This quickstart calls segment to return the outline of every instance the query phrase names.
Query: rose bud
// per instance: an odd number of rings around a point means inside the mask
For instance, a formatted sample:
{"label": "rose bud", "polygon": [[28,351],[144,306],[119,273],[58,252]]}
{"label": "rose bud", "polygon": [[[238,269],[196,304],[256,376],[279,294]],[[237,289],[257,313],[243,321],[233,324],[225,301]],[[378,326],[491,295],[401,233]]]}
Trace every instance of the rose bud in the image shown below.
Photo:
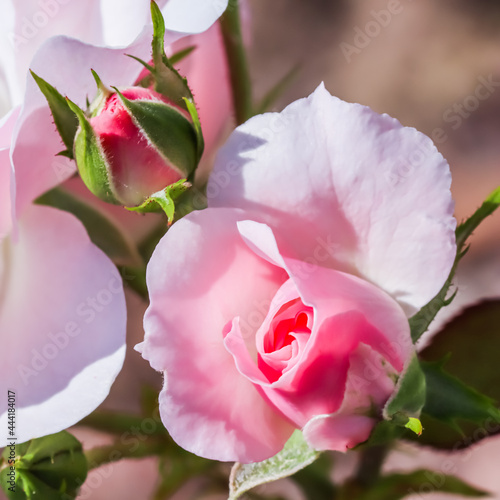
{"label": "rose bud", "polygon": [[194,172],[199,159],[197,135],[189,113],[161,94],[150,89],[139,87],[130,87],[114,93],[103,91],[102,86],[100,94],[91,107],[92,113],[90,119],[76,106],[69,101],[70,108],[77,114],[80,125],[74,139],[74,155],[81,177],[91,192],[105,201],[126,206],[136,206],[141,204],[151,195],[182,179],[187,178]]}

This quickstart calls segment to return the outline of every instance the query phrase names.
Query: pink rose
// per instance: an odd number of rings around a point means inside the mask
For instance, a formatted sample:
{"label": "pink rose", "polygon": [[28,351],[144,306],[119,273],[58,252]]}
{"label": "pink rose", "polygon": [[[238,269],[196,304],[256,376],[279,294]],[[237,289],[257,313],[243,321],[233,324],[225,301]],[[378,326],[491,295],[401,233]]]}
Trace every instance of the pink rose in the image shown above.
{"label": "pink rose", "polygon": [[[189,113],[156,91],[140,87],[129,87],[120,90],[121,98],[117,93],[98,97],[99,111],[89,121],[100,148],[99,157],[105,166],[107,181],[105,185],[94,181],[95,162],[86,155],[86,134],[80,126],[75,138],[75,155],[81,176],[93,193],[101,199],[127,206],[137,206],[144,202],[149,196],[190,175],[196,167],[197,157],[197,144],[195,132]],[[166,155],[153,143],[148,135],[136,122],[133,115],[122,102],[122,97],[131,103],[154,103],[155,107],[154,117],[177,125],[161,132],[168,145],[168,151]]]}
{"label": "pink rose", "polygon": [[302,429],[307,442],[316,449],[345,450],[367,439],[389,397],[393,394],[396,380],[414,352],[407,318],[429,301],[439,290],[449,274],[456,252],[449,166],[426,136],[366,107],[338,100],[320,86],[310,97],[291,104],[283,112],[258,115],[237,129],[220,152],[208,186],[209,208],[189,215],[174,225],[159,244],[149,264],[147,278],[151,301],[144,320],[146,336],[139,348],[152,367],[165,373],[165,384],[159,398],[162,421],[178,444],[192,452],[212,459],[247,462],[260,461],[278,453],[295,428]]}
{"label": "pink rose", "polygon": [[[60,431],[76,423],[95,409],[107,396],[111,386],[122,366],[125,354],[126,312],[122,280],[113,264],[90,240],[81,223],[70,214],[48,207],[33,204],[25,192],[38,197],[37,176],[33,174],[29,185],[19,182],[11,168],[10,154],[12,135],[20,109],[15,109],[0,122],[0,333],[2,343],[0,362],[2,373],[0,388],[5,396],[9,390],[16,394],[15,435],[20,442]],[[8,416],[7,397],[0,400],[0,425],[7,430]],[[10,436],[5,432],[0,435],[0,447],[6,446]],[[14,198],[26,200],[14,208]]]}

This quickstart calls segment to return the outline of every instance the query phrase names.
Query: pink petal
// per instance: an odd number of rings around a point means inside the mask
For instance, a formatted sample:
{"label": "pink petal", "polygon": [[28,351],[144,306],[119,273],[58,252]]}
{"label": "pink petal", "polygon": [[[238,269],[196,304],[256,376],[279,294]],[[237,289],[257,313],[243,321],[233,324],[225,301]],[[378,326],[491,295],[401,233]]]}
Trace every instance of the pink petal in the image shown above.
{"label": "pink petal", "polygon": [[228,4],[228,0],[168,0],[166,6],[161,10],[164,16],[167,29],[174,31],[193,34],[202,32],[208,29],[226,9]]}
{"label": "pink petal", "polygon": [[[226,339],[226,346],[233,356],[240,372],[259,387],[269,400],[300,428],[316,415],[331,414],[337,411],[346,400],[345,391],[351,356],[359,347],[361,343],[367,344],[386,359],[393,366],[379,371],[376,377],[386,380],[388,371],[401,372],[405,363],[414,352],[408,322],[403,311],[396,301],[384,292],[370,283],[348,274],[310,264],[306,269],[302,263],[285,257],[284,264],[291,278],[282,286],[271,303],[268,315],[257,333],[258,349],[262,354],[261,330],[267,330],[274,315],[282,305],[298,294],[305,304],[314,308],[314,327],[309,339],[295,366],[283,373],[280,378],[271,384],[258,372],[249,352],[245,351],[237,323],[233,325]],[[280,258],[273,233],[268,226],[250,221],[238,223],[239,230],[243,233],[245,243],[260,256],[271,262],[278,262]],[[388,398],[393,388],[392,384],[385,392],[380,402]]]}
{"label": "pink petal", "polygon": [[10,231],[12,226],[12,222],[15,185],[10,158],[10,149],[12,132],[17,118],[19,114],[19,108],[16,108],[0,120],[0,242]]}
{"label": "pink petal", "polygon": [[[365,416],[373,411],[374,406],[382,407],[394,390],[394,383],[390,372],[384,364],[383,359],[378,353],[365,344],[361,344],[349,358],[349,371],[346,383],[344,400],[340,409],[336,413],[314,416],[303,428],[304,436],[311,446],[318,450],[328,450],[345,451],[368,439],[376,423],[376,419]],[[365,415],[359,414],[365,411]]]}
{"label": "pink petal", "polygon": [[368,439],[375,424],[375,420],[366,416],[358,415],[342,415],[338,416],[322,415],[318,415],[309,421],[303,430],[305,438],[311,447],[317,450],[322,450],[345,451]]}
{"label": "pink petal", "polygon": [[56,35],[68,35],[79,38],[91,43],[102,43],[102,35],[99,2],[95,1],[80,2],[76,0],[62,2],[58,0],[8,0],[2,4],[2,15],[0,19],[0,27],[3,35],[0,44],[0,63],[5,72],[6,83],[10,93],[10,99],[13,105],[21,104],[23,96],[27,72],[31,61],[37,50],[45,40]]}
{"label": "pink petal", "polygon": [[[299,100],[289,106],[281,113],[269,113],[254,117],[236,130],[218,155],[214,172],[208,186],[209,207],[235,207],[253,211],[259,219],[272,227],[283,251],[287,256],[359,275],[383,288],[402,304],[409,315],[425,304],[439,291],[450,271],[455,255],[453,205],[449,189],[451,179],[448,165],[427,137],[411,128],[403,127],[395,120],[386,115],[379,115],[364,106],[346,103],[332,96],[321,86],[308,98]],[[223,175],[227,181],[222,185],[218,181]]]}
{"label": "pink petal", "polygon": [[[16,243],[8,238],[2,242],[7,272],[2,278],[0,297],[0,330],[4,335],[4,346],[0,355],[3,372],[2,391],[16,391],[16,431],[20,442],[62,430],[74,424],[92,411],[105,399],[114,380],[121,368],[125,353],[126,309],[121,279],[109,259],[91,243],[82,225],[71,215],[48,207],[32,206],[26,210],[18,222],[18,238]],[[0,403],[0,425],[7,427],[7,399]],[[0,437],[0,446],[5,446],[7,435]]]}
{"label": "pink petal", "polygon": [[202,456],[218,460],[251,462],[268,458],[280,450],[294,429],[267,404],[250,381],[239,374],[231,355],[224,346],[223,334],[228,324],[238,315],[246,339],[251,342],[268,309],[270,301],[287,276],[283,271],[255,255],[241,239],[236,224],[244,215],[238,210],[210,209],[192,213],[174,225],[156,248],[148,267],[147,279],[151,302],[145,317],[145,342],[139,346],[143,356],[157,370],[166,372],[165,385],[160,396],[162,420],[176,442],[185,449]]}

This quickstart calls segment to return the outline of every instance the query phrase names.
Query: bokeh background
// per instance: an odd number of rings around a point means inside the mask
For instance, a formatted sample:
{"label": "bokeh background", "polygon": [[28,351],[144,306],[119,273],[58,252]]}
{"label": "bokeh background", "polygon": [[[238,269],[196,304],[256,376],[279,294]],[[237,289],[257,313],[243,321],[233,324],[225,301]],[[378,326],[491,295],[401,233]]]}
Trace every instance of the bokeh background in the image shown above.
{"label": "bokeh background", "polygon": [[[295,99],[309,95],[322,80],[330,92],[347,101],[358,102],[394,116],[404,124],[440,138],[437,147],[449,162],[453,177],[452,191],[456,204],[456,216],[459,221],[471,214],[494,187],[500,185],[500,2],[492,0],[265,0],[249,0],[251,44],[249,53],[255,96],[259,98],[294,66],[299,65],[299,73],[272,108],[278,111]],[[500,499],[500,437],[493,437],[452,456],[406,445],[393,452],[386,465],[385,470],[410,470],[420,467],[433,468],[438,471],[451,459],[457,474],[473,484],[493,492],[493,498]],[[485,297],[500,297],[500,212],[485,221],[474,236],[471,250],[462,263],[456,281],[460,291],[453,305],[437,318],[435,329],[466,304],[474,303]],[[79,499],[148,499],[158,479],[158,463],[154,458],[138,461],[125,461],[92,472]],[[128,292],[128,302],[132,312],[129,322],[129,350],[125,367],[104,406],[116,410],[137,411],[141,386],[145,384],[160,388],[161,380],[131,347],[142,340],[142,315],[146,306],[134,295]],[[176,494],[175,500],[198,498],[213,500],[226,498],[203,492],[203,479]],[[355,468],[355,454],[337,455],[334,475],[339,480]],[[262,489],[267,492],[281,491],[288,500],[302,500],[300,492],[288,480]],[[83,428],[75,428],[75,433],[89,447],[109,441],[107,437]],[[454,496],[432,493],[424,495],[428,500],[450,499]]]}

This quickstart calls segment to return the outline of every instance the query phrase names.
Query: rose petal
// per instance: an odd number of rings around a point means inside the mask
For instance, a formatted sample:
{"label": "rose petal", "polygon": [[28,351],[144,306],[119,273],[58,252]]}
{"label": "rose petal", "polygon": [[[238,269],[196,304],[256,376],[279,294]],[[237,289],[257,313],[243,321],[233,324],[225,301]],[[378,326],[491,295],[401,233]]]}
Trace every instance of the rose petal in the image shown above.
{"label": "rose petal", "polygon": [[208,29],[220,16],[228,6],[228,0],[168,0],[166,6],[161,10],[164,16],[167,29],[174,31],[193,34],[202,32]]}
{"label": "rose petal", "polygon": [[147,279],[151,302],[145,317],[145,342],[139,346],[143,356],[155,369],[166,372],[165,384],[160,397],[160,409],[163,422],[176,442],[185,449],[204,457],[226,461],[258,461],[270,457],[280,450],[294,429],[266,403],[250,381],[240,375],[230,354],[223,345],[223,333],[234,317],[239,316],[247,339],[253,340],[257,328],[264,318],[271,299],[286,278],[284,271],[270,264],[250,251],[239,235],[236,224],[243,214],[236,210],[214,209],[192,213],[175,224],[157,246],[148,266]]}
{"label": "rose petal", "polygon": [[[31,206],[18,221],[18,239],[16,243],[8,239],[3,241],[8,274],[3,276],[3,294],[0,298],[0,330],[3,335],[4,348],[0,355],[3,372],[2,391],[11,390],[16,392],[16,432],[19,442],[60,431],[74,424],[95,409],[105,398],[123,363],[125,352],[126,309],[121,279],[109,259],[91,243],[82,225],[72,215],[47,207]],[[7,429],[7,399],[0,402],[0,425]],[[0,439],[0,446],[5,446],[7,437],[4,433]]]}
{"label": "rose petal", "polygon": [[383,363],[383,358],[375,351],[365,344],[360,344],[356,351],[349,358],[349,369],[344,400],[341,407],[336,413],[328,415],[318,415],[312,418],[305,426],[303,430],[306,439],[312,447],[318,450],[330,450],[345,451],[366,440],[370,435],[371,431],[376,423],[375,419],[359,414],[361,408],[368,413],[373,405],[382,406],[394,390],[394,382],[391,377],[391,373]]}
{"label": "rose petal", "polygon": [[[335,413],[345,400],[345,387],[351,354],[364,342],[382,355],[399,372],[414,351],[408,323],[402,308],[390,296],[370,283],[348,274],[298,261],[284,257],[284,263],[291,279],[284,284],[273,299],[269,313],[257,334],[257,339],[261,336],[259,332],[268,328],[274,315],[282,305],[294,297],[293,287],[305,304],[314,308],[314,327],[308,342],[295,366],[287,371],[275,382],[271,384],[258,375],[250,354],[244,350],[238,338],[239,333],[234,324],[226,339],[226,346],[233,355],[241,373],[260,387],[269,400],[299,427],[304,426],[314,415]],[[266,225],[250,221],[238,222],[239,231],[244,234],[244,242],[260,256],[271,262],[278,262],[281,257],[272,230]],[[386,377],[387,369],[382,369],[379,375]],[[391,395],[389,389],[385,397]],[[263,351],[260,342],[259,352]]]}
{"label": "rose petal", "polygon": [[2,3],[2,15],[0,19],[0,64],[3,69],[12,104],[17,105],[22,102],[27,72],[34,54],[44,41],[54,35],[68,35],[79,38],[91,43],[102,43],[102,33],[99,6],[98,2],[82,2],[75,0],[62,2],[58,0],[24,0],[20,2],[15,0],[9,0]]}
{"label": "rose petal", "polygon": [[[449,274],[455,255],[453,205],[449,189],[451,179],[448,165],[427,137],[411,128],[405,127],[386,115],[379,115],[364,106],[346,103],[332,96],[321,86],[308,98],[299,100],[289,106],[281,114],[270,113],[254,117],[236,130],[219,153],[213,175],[208,185],[209,207],[236,207],[251,211],[273,228],[282,250],[288,256],[359,275],[384,289],[399,301],[410,315],[429,301],[439,290]],[[218,184],[217,179],[224,175],[227,179],[223,186]]]}
{"label": "rose petal", "polygon": [[322,450],[345,451],[368,439],[370,435],[375,423],[374,419],[360,415],[341,415],[337,416],[325,415],[318,415],[309,421],[303,429],[304,436],[311,447],[317,450]]}
{"label": "rose petal", "polygon": [[0,121],[0,241],[10,232],[12,225],[12,215],[13,204],[15,197],[15,186],[10,157],[10,148],[12,132],[17,118],[19,114],[19,108],[15,108]]}

